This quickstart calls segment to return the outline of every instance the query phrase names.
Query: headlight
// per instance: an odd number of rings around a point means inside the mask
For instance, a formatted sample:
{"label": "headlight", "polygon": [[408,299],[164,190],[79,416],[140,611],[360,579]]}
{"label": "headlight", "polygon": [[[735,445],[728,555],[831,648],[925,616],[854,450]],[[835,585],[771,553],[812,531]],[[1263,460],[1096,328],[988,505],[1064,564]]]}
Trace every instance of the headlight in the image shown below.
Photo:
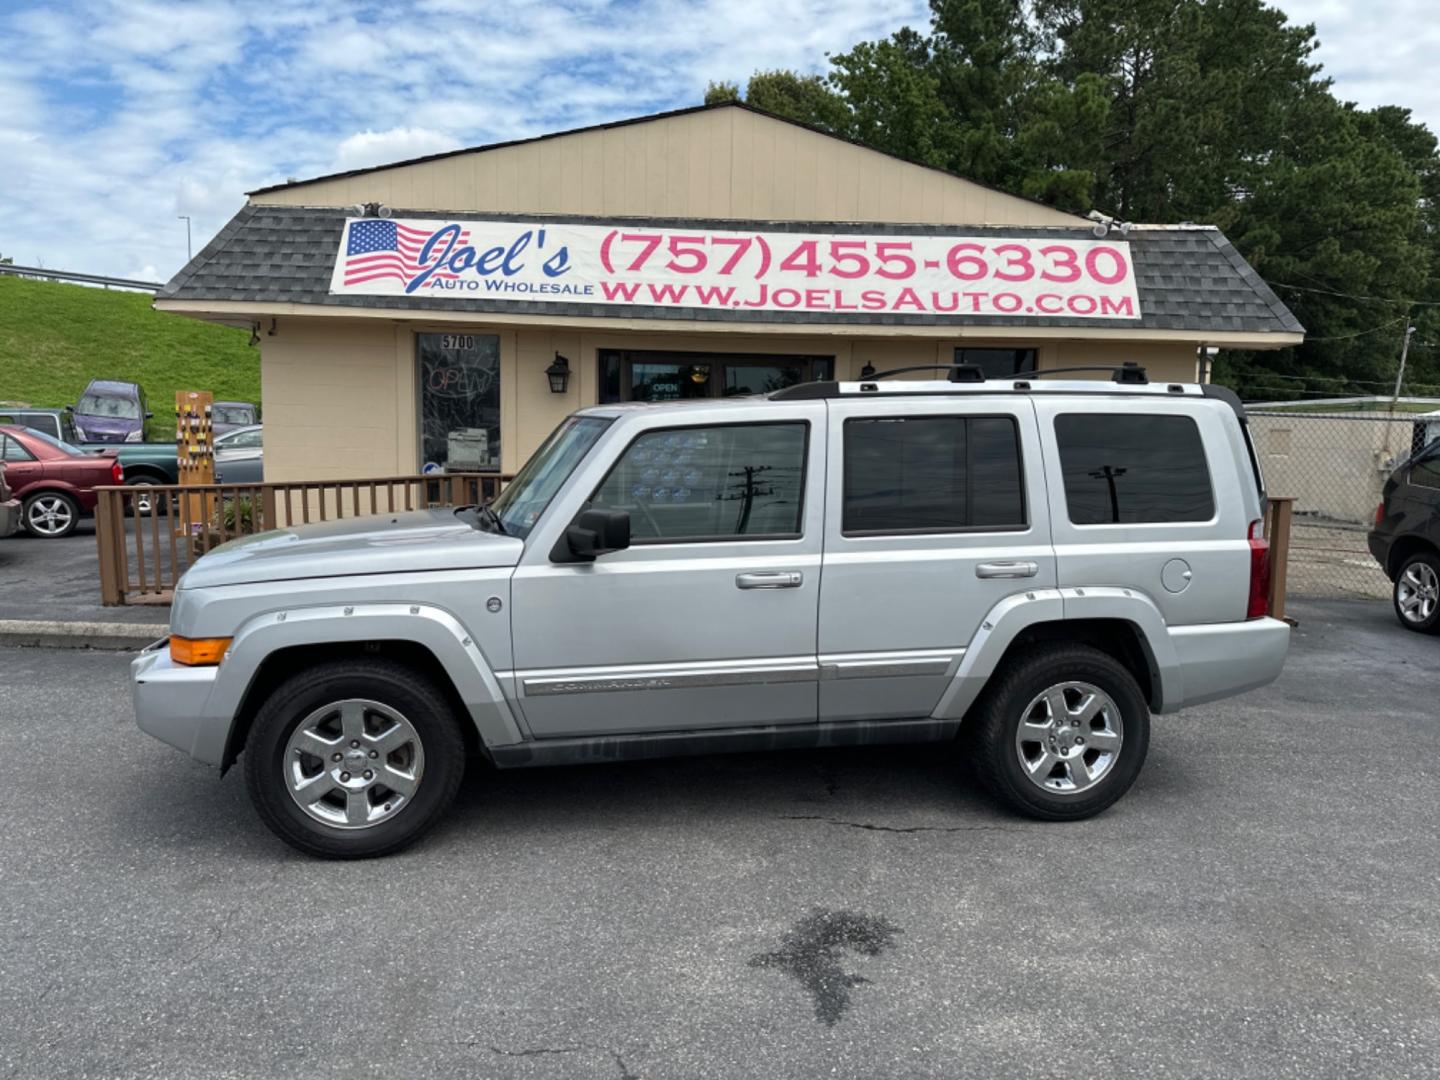
{"label": "headlight", "polygon": [[133,443],[142,442],[144,434],[142,430],[136,430],[129,433],[125,436],[124,441],[128,443]]}

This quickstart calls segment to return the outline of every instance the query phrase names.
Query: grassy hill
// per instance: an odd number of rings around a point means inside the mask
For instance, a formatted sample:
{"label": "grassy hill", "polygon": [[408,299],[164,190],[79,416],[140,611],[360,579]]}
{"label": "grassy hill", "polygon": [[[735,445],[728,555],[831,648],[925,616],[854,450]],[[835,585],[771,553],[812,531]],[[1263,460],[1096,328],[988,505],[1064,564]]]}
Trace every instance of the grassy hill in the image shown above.
{"label": "grassy hill", "polygon": [[152,310],[151,295],[3,276],[0,280],[0,399],[56,408],[74,403],[91,378],[123,379],[141,384],[155,415],[146,433],[150,439],[173,439],[173,403],[176,390],[210,390],[217,399],[260,402],[260,353],[249,345],[246,331]]}

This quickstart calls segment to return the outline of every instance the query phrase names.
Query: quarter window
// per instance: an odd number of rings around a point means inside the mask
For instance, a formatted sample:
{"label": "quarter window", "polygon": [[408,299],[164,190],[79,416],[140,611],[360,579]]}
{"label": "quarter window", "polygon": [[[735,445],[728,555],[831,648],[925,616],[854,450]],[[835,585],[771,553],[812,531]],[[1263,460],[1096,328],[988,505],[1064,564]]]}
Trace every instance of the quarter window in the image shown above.
{"label": "quarter window", "polygon": [[1211,520],[1216,510],[1203,444],[1197,426],[1191,417],[1121,414],[1066,414],[1054,419],[1069,518],[1075,525],[1194,522]]}
{"label": "quarter window", "polygon": [[938,532],[978,529],[1023,529],[1026,523],[1017,428],[1009,417],[937,417],[852,419],[846,423],[844,437],[844,496],[842,530],[847,534]]}
{"label": "quarter window", "polygon": [[1410,472],[1410,483],[1424,487],[1440,489],[1440,447],[1436,447],[1413,465]]}
{"label": "quarter window", "polygon": [[15,439],[0,435],[0,443],[4,443],[0,450],[0,460],[12,462],[23,462],[33,460],[33,457],[26,448]]}
{"label": "quarter window", "polygon": [[591,506],[630,512],[632,540],[639,542],[695,541],[734,538],[784,538],[800,536],[808,424],[800,423],[771,423],[653,430],[634,440],[591,499]]}

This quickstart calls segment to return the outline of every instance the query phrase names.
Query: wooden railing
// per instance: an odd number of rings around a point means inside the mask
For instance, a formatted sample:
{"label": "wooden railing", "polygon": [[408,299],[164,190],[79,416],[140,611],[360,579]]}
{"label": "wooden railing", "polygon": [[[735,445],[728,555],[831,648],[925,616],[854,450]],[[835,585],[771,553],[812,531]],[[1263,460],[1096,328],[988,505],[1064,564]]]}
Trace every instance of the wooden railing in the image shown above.
{"label": "wooden railing", "polygon": [[105,487],[97,489],[96,527],[102,604],[167,603],[179,578],[197,558],[225,541],[273,529],[318,522],[428,508],[486,503],[496,496],[510,476],[469,473],[331,481],[183,486]]}
{"label": "wooden railing", "polygon": [[1265,537],[1270,541],[1270,587],[1269,604],[1270,614],[1277,619],[1285,619],[1287,579],[1294,497],[1269,497],[1264,524]]}

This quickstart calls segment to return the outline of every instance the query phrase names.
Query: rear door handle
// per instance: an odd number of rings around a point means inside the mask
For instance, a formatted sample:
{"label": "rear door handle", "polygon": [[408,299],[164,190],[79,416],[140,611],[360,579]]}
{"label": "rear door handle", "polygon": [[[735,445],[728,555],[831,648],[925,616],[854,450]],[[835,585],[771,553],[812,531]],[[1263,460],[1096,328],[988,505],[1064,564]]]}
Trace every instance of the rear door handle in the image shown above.
{"label": "rear door handle", "polygon": [[776,572],[760,572],[742,573],[736,576],[736,586],[741,589],[774,589],[799,587],[803,581],[803,574],[798,571],[778,571]]}
{"label": "rear door handle", "polygon": [[1031,561],[1002,561],[977,564],[975,572],[977,577],[982,579],[1027,578],[1037,576],[1039,568],[1038,563]]}

